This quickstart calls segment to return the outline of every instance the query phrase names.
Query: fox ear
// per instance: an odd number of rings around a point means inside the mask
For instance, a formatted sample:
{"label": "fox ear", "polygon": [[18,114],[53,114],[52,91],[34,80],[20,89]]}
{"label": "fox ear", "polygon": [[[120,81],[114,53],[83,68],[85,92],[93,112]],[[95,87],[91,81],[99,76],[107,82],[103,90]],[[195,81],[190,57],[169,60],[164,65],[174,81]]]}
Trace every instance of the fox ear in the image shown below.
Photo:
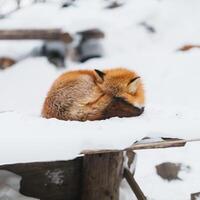
{"label": "fox ear", "polygon": [[128,85],[129,89],[129,93],[130,92],[134,94],[136,91],[138,87],[138,85],[140,81],[140,77],[136,77],[130,81]]}
{"label": "fox ear", "polygon": [[105,73],[99,70],[95,69],[94,72],[95,70],[95,76],[98,82],[102,83],[104,80]]}

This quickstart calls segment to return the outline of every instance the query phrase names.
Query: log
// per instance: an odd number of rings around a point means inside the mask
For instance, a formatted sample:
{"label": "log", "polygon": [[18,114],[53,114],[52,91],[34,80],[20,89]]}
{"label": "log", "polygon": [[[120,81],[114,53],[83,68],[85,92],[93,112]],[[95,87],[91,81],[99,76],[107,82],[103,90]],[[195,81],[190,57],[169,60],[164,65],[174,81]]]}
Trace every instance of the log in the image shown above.
{"label": "log", "polygon": [[113,153],[100,154],[90,155],[85,155],[83,162],[83,170],[82,191],[82,196],[81,200],[119,200],[119,189],[120,185],[123,175],[123,153],[121,152],[115,152]]}
{"label": "log", "polygon": [[14,30],[0,30],[0,40],[28,40],[34,39],[41,40],[58,40],[62,41],[66,43],[70,43],[73,40],[69,33],[64,32],[63,33],[61,29],[16,29]]}

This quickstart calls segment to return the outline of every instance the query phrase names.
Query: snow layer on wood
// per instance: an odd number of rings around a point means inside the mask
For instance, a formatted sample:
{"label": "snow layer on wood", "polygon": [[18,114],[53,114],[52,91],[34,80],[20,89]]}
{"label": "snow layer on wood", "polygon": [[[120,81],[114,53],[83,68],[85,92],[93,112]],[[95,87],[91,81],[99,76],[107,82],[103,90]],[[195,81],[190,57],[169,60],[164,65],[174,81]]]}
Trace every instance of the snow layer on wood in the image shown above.
{"label": "snow layer on wood", "polygon": [[[148,74],[143,76],[145,82],[147,97],[147,106],[145,112],[142,116],[134,118],[113,118],[105,121],[89,122],[67,122],[54,119],[47,120],[40,117],[41,108],[46,94],[52,82],[62,71],[58,71],[52,66],[43,58],[36,58],[23,61],[14,67],[6,71],[0,73],[0,89],[1,93],[0,104],[0,110],[1,132],[4,143],[0,146],[0,150],[8,153],[0,158],[1,163],[39,161],[65,159],[73,158],[84,149],[99,149],[103,148],[116,149],[128,147],[135,141],[147,136],[158,137],[169,137],[192,138],[198,137],[200,128],[198,112],[196,109],[192,109],[192,104],[187,104],[188,108],[180,105],[176,100],[181,94],[174,91],[171,95],[167,95],[169,102],[174,100],[174,105],[169,107],[168,102],[158,104],[156,98],[161,98],[165,95],[159,96],[163,89],[161,83],[159,88],[155,87],[156,83],[151,87],[153,80],[149,80]],[[70,69],[74,69],[87,67],[87,64],[80,66],[74,66],[73,63]],[[162,83],[163,79],[160,75],[155,78]],[[183,87],[187,87],[188,83],[182,82]],[[169,79],[175,73],[168,73]],[[173,88],[173,84],[169,81],[169,85]],[[11,148],[6,144],[13,144]],[[88,65],[92,68],[92,65]],[[148,70],[144,69],[144,72]],[[192,101],[196,101],[194,98]]]}

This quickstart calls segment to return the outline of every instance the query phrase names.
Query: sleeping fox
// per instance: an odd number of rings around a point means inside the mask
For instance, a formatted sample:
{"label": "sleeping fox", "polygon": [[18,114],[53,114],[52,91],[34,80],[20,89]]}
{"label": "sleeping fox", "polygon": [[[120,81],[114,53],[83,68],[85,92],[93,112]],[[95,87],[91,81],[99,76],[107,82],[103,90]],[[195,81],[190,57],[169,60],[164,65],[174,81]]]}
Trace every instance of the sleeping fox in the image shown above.
{"label": "sleeping fox", "polygon": [[45,100],[42,112],[42,116],[46,118],[56,118],[62,120],[76,120],[80,121],[93,120],[101,120],[116,116],[121,117],[126,117],[137,116],[143,113],[144,109],[144,94],[143,85],[139,76],[135,72],[122,68],[116,68],[114,69],[106,70],[102,71],[98,70],[82,70],[67,72],[61,75],[53,84]]}

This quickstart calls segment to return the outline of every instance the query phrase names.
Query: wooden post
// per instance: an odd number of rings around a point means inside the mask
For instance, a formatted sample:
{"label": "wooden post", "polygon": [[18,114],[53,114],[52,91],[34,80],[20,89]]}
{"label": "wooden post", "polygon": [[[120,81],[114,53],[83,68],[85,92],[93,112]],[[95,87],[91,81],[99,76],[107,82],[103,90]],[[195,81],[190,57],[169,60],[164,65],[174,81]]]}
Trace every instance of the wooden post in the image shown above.
{"label": "wooden post", "polygon": [[67,43],[72,42],[73,39],[72,38],[68,33],[64,32],[63,33],[61,29],[17,29],[13,30],[0,30],[0,40],[24,40],[29,39],[48,40],[59,40]]}
{"label": "wooden post", "polygon": [[83,171],[82,192],[82,196],[81,200],[119,200],[119,191],[120,183],[122,179],[123,175],[123,153],[121,152],[115,152],[113,153],[106,153],[91,155],[86,155],[84,156],[83,165]]}

